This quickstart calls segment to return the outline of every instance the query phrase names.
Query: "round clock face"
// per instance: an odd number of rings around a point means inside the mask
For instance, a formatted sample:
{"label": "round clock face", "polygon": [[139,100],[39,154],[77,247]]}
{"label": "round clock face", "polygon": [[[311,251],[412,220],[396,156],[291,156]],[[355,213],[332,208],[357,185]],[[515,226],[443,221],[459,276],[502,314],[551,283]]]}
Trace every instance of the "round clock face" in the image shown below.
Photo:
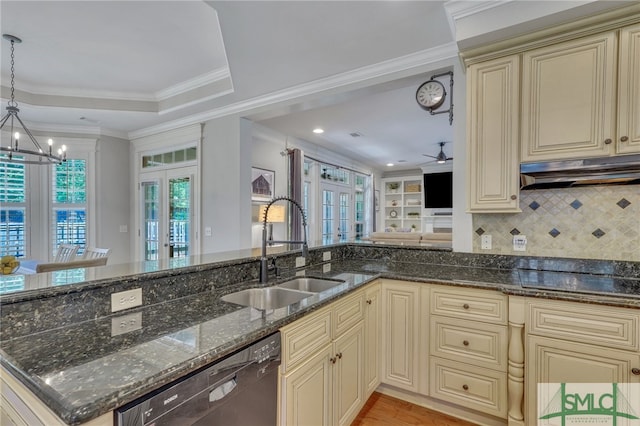
{"label": "round clock face", "polygon": [[436,80],[431,80],[422,84],[418,89],[416,93],[416,99],[418,103],[422,108],[430,110],[434,109],[440,106],[445,101],[446,92],[443,84]]}
{"label": "round clock face", "polygon": [[389,217],[396,218],[397,216],[397,211],[393,210],[391,210],[389,214],[391,216]]}

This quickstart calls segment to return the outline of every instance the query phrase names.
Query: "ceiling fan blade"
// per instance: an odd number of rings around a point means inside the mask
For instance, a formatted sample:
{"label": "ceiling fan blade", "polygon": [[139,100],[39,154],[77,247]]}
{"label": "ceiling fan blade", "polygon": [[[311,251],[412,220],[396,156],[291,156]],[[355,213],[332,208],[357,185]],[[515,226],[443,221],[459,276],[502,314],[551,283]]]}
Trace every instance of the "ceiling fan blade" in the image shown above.
{"label": "ceiling fan blade", "polygon": [[432,156],[427,154],[421,154],[424,156],[436,159],[438,158],[436,156]]}

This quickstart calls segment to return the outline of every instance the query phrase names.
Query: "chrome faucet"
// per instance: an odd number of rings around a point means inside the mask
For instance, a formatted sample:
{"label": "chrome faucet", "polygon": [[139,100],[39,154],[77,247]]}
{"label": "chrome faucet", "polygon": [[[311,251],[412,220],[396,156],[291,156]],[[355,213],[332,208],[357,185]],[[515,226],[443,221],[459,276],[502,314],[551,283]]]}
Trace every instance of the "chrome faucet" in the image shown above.
{"label": "chrome faucet", "polygon": [[306,259],[308,256],[307,231],[307,226],[306,217],[302,208],[296,201],[288,197],[280,196],[282,197],[277,197],[270,201],[264,211],[262,237],[260,268],[260,283],[266,284],[268,280],[268,261],[266,252],[267,242],[267,223],[268,211],[272,204],[282,200],[287,201],[294,205],[298,210],[302,218],[303,232],[303,241],[297,241],[292,240],[284,241],[279,241],[269,240],[269,243],[290,244],[302,244],[302,256]]}

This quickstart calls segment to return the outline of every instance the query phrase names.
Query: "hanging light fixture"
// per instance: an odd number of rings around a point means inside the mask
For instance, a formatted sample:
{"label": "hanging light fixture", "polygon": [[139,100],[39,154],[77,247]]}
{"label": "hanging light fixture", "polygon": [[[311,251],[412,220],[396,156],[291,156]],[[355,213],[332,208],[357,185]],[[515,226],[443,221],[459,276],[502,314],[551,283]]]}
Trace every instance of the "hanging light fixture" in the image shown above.
{"label": "hanging light fixture", "polygon": [[[27,128],[18,115],[19,112],[18,105],[14,97],[14,44],[23,42],[20,38],[7,34],[3,34],[3,38],[11,42],[11,98],[6,109],[7,113],[0,120],[0,134],[4,128],[8,123],[9,137],[9,143],[6,147],[4,143],[0,143],[0,150],[3,154],[1,160],[15,163],[47,165],[52,164],[59,164],[66,161],[66,146],[63,145],[57,150],[57,154],[53,152],[53,140],[48,138],[48,149],[44,151],[29,129]],[[34,148],[23,148],[20,144],[20,127],[34,146]]]}

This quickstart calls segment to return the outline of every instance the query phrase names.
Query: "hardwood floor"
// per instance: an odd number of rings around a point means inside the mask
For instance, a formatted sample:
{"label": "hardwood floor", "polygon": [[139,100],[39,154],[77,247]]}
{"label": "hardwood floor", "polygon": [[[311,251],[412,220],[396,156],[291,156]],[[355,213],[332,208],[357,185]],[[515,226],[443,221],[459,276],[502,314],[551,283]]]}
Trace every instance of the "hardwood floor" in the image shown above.
{"label": "hardwood floor", "polygon": [[436,426],[471,426],[475,424],[434,411],[389,396],[374,392],[354,421],[351,426],[401,426],[405,425]]}

